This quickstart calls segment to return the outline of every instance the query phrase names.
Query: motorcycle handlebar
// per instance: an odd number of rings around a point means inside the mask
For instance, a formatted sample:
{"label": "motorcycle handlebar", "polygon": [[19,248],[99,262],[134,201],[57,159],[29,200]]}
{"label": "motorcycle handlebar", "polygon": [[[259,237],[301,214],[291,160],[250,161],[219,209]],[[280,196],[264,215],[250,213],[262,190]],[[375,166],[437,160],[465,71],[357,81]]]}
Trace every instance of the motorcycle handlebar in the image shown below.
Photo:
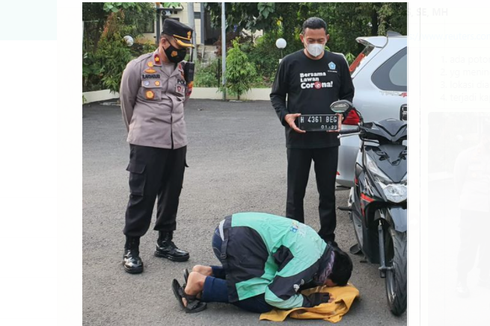
{"label": "motorcycle handlebar", "polygon": [[350,134],[357,133],[361,130],[360,129],[358,125],[355,129],[341,130],[340,129],[339,134]]}
{"label": "motorcycle handlebar", "polygon": [[344,130],[340,130],[339,133],[340,134],[336,137],[339,139],[345,137],[351,136],[355,134],[359,134],[360,130],[359,126],[358,126],[354,129]]}

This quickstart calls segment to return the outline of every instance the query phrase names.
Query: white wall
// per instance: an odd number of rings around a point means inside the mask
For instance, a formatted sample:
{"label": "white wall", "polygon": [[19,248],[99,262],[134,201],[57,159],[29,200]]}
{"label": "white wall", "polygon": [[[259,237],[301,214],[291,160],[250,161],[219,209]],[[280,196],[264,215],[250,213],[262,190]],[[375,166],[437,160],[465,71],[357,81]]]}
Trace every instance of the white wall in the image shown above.
{"label": "white wall", "polygon": [[99,90],[101,91],[84,92],[83,95],[84,99],[84,103],[88,103],[107,100],[118,98],[119,98],[119,93],[112,93],[108,90]]}

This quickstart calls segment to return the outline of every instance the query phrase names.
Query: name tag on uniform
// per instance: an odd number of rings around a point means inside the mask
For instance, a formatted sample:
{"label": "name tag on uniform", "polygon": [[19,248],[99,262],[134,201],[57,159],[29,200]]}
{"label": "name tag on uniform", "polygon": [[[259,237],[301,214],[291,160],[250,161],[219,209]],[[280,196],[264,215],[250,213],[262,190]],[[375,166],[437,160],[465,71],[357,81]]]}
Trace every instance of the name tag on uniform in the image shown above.
{"label": "name tag on uniform", "polygon": [[160,79],[160,74],[143,74],[142,77],[142,79]]}
{"label": "name tag on uniform", "polygon": [[297,118],[296,123],[299,129],[307,131],[338,131],[341,127],[341,120],[338,114],[303,114]]}

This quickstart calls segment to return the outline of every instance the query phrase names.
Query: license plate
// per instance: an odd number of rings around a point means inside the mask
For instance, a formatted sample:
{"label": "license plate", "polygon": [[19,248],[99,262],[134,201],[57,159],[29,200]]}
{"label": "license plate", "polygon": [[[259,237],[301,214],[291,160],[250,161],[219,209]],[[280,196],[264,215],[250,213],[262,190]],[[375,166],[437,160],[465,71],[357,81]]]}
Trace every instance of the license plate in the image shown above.
{"label": "license plate", "polygon": [[340,130],[341,125],[341,121],[338,114],[315,114],[317,115],[310,114],[303,114],[297,118],[296,123],[299,129],[307,131],[336,131]]}

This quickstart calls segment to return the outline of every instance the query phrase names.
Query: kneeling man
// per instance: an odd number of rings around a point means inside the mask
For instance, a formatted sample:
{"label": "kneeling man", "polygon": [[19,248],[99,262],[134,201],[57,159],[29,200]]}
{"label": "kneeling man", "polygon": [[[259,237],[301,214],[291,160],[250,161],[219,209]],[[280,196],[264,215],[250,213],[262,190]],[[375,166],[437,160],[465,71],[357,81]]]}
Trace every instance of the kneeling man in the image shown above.
{"label": "kneeling man", "polygon": [[327,293],[315,293],[309,296],[304,296],[300,292],[305,289],[323,285],[330,286],[343,286],[347,284],[352,272],[352,262],[349,256],[338,248],[329,245],[310,227],[293,219],[262,213],[238,213],[227,217],[219,224],[214,233],[212,242],[213,250],[223,266],[195,266],[190,274],[184,273],[185,283],[182,287],[175,279],[172,285],[174,293],[186,312],[197,312],[206,309],[206,302],[223,302],[230,303],[249,311],[263,313],[275,308],[286,309],[301,307],[312,307],[332,300]]}

